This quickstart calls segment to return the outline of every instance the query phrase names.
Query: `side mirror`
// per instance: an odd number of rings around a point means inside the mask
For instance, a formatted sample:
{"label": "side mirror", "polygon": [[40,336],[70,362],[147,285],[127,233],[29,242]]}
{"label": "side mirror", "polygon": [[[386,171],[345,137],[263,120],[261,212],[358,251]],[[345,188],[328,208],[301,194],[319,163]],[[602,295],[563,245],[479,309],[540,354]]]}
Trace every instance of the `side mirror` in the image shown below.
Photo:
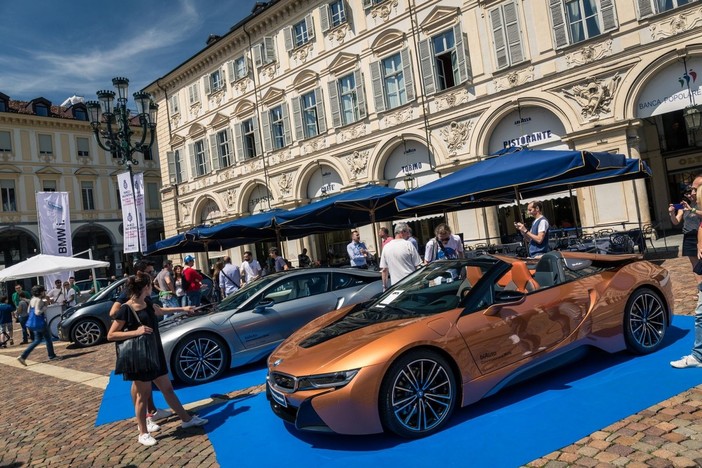
{"label": "side mirror", "polygon": [[495,291],[495,302],[485,310],[484,315],[489,316],[497,316],[504,306],[513,305],[518,305],[524,302],[526,297],[526,293],[518,291]]}
{"label": "side mirror", "polygon": [[272,307],[275,303],[275,301],[271,299],[262,299],[256,306],[254,310],[255,313],[264,313],[266,309]]}

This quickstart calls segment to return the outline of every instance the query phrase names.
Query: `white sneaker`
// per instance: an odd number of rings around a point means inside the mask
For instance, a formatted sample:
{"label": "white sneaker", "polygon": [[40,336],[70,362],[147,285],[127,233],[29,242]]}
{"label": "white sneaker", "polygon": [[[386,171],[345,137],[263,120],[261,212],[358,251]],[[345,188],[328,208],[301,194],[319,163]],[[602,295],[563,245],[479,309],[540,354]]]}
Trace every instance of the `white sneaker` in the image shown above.
{"label": "white sneaker", "polygon": [[156,445],[157,441],[148,433],[144,434],[140,434],[138,438],[138,442],[143,445],[149,447],[147,446],[151,446]]}
{"label": "white sneaker", "polygon": [[181,427],[185,429],[192,427],[196,427],[201,426],[207,424],[208,420],[200,417],[196,415],[193,415],[191,419],[191,420],[181,423]]}
{"label": "white sneaker", "polygon": [[153,421],[158,421],[165,418],[172,416],[173,414],[171,411],[163,409],[157,409],[149,418]]}
{"label": "white sneaker", "polygon": [[671,361],[670,364],[672,367],[681,369],[684,368],[702,368],[702,363],[693,356],[691,355],[687,355],[676,361]]}
{"label": "white sneaker", "polygon": [[146,424],[147,430],[149,433],[158,431],[161,429],[160,425],[159,425],[154,422],[153,422],[152,418],[146,418]]}

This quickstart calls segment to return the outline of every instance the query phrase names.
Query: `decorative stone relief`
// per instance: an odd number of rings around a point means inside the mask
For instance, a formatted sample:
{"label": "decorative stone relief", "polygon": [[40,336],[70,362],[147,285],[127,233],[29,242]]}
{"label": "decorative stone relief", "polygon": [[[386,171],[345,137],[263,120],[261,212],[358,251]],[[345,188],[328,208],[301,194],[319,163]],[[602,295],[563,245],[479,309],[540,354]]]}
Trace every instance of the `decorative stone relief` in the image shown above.
{"label": "decorative stone relief", "polygon": [[329,38],[332,42],[336,42],[342,45],[344,41],[347,34],[350,29],[348,23],[343,23],[335,28],[331,30],[327,33]]}
{"label": "decorative stone relief", "polygon": [[15,156],[12,152],[8,152],[0,151],[0,159],[4,162],[8,162],[13,161],[15,160]]}
{"label": "decorative stone relief", "polygon": [[454,155],[464,146],[468,139],[473,123],[472,121],[464,122],[460,122],[452,121],[448,126],[441,129],[440,134],[442,138],[446,143],[450,154]]}
{"label": "decorative stone relief", "polygon": [[183,216],[184,221],[189,219],[190,217],[190,207],[191,203],[189,202],[185,202],[181,203],[181,212]]}
{"label": "decorative stone relief", "polygon": [[365,174],[369,155],[369,151],[354,151],[351,155],[346,157],[347,163],[350,170],[352,174],[354,179],[360,178]]}
{"label": "decorative stone relief", "polygon": [[514,88],[520,86],[525,83],[530,82],[534,80],[534,66],[529,67],[521,70],[516,70],[494,80],[494,85],[497,92],[508,89]]}
{"label": "decorative stone relief", "polygon": [[437,110],[441,110],[464,104],[469,102],[470,98],[470,94],[465,89],[461,89],[454,92],[441,95],[436,101]]}
{"label": "decorative stone relief", "polygon": [[233,83],[233,88],[240,94],[244,94],[248,88],[249,83],[253,81],[248,78],[243,78]]}
{"label": "decorative stone relief", "polygon": [[399,111],[392,113],[387,114],[384,118],[384,122],[387,127],[391,127],[405,122],[413,118],[413,108],[408,107]]}
{"label": "decorative stone relief", "polygon": [[344,142],[352,140],[362,136],[366,135],[366,126],[362,124],[346,129],[340,133],[341,141]]}
{"label": "decorative stone relief", "polygon": [[398,0],[393,0],[377,5],[371,9],[371,15],[373,18],[380,17],[385,23],[389,17],[392,12],[392,9],[398,7]]}
{"label": "decorative stone relief", "polygon": [[255,171],[263,169],[263,162],[261,158],[253,159],[242,165],[241,170],[242,168],[242,174],[249,174]]}
{"label": "decorative stone relief", "polygon": [[84,167],[90,166],[91,160],[89,157],[82,156],[77,157],[79,166]]}
{"label": "decorative stone relief", "polygon": [[200,102],[196,102],[190,106],[190,116],[194,118],[195,117],[197,117],[202,109],[202,106]]}
{"label": "decorative stone relief", "polygon": [[220,88],[220,89],[213,92],[208,96],[209,100],[210,108],[215,107],[219,107],[222,103],[224,100],[225,95],[225,91],[224,87]]}
{"label": "decorative stone relief", "polygon": [[171,124],[173,127],[177,127],[180,125],[181,117],[180,113],[179,112],[170,116]]}
{"label": "decorative stone relief", "polygon": [[315,152],[319,150],[327,147],[326,140],[323,136],[322,138],[317,138],[306,142],[303,146],[303,154],[311,153]]}
{"label": "decorative stone relief", "polygon": [[308,57],[310,56],[313,49],[313,43],[309,42],[293,50],[291,54],[292,57],[295,61],[305,63]]}
{"label": "decorative stone relief", "polygon": [[232,189],[228,189],[226,192],[225,199],[227,204],[226,209],[225,211],[230,212],[234,211],[236,207],[236,190]]}
{"label": "decorative stone relief", "polygon": [[569,68],[580,65],[586,64],[597,60],[607,56],[611,55],[613,41],[610,39],[597,44],[592,44],[566,55],[565,58],[567,64]]}
{"label": "decorative stone relief", "polygon": [[292,151],[288,148],[286,149],[279,150],[269,156],[269,166],[278,164],[292,159]]}
{"label": "decorative stone relief", "polygon": [[570,90],[564,89],[563,92],[565,96],[576,101],[581,107],[581,114],[585,119],[594,120],[598,120],[602,114],[611,113],[610,104],[621,79],[618,73],[611,78],[607,80],[591,78],[587,78],[587,83],[583,85],[575,85]]}
{"label": "decorative stone relief", "polygon": [[673,36],[697,27],[702,23],[702,9],[678,14],[658,23],[652,24],[649,27],[653,41],[656,40]]}
{"label": "decorative stone relief", "polygon": [[281,195],[285,196],[289,195],[292,189],[293,181],[293,177],[291,173],[286,173],[281,175],[278,179],[278,185]]}
{"label": "decorative stone relief", "polygon": [[275,76],[277,71],[280,65],[276,62],[274,62],[270,64],[261,69],[261,74],[266,78],[271,79]]}
{"label": "decorative stone relief", "polygon": [[1,214],[0,217],[0,222],[3,224],[15,224],[20,222],[22,217],[18,214]]}
{"label": "decorative stone relief", "polygon": [[46,164],[50,164],[54,162],[55,160],[53,154],[47,154],[43,155],[40,155],[39,157],[40,161],[44,162]]}

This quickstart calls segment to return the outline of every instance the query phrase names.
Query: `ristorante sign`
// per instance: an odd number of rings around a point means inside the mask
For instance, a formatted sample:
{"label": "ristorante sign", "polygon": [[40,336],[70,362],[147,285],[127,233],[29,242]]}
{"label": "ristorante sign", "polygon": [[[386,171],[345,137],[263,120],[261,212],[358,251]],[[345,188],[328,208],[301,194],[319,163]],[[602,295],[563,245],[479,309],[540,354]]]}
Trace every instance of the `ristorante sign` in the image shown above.
{"label": "ristorante sign", "polygon": [[636,103],[636,118],[644,118],[659,115],[683,109],[693,103],[702,105],[702,58],[688,58],[685,62],[681,61],[669,66],[656,75],[644,88],[640,94]]}

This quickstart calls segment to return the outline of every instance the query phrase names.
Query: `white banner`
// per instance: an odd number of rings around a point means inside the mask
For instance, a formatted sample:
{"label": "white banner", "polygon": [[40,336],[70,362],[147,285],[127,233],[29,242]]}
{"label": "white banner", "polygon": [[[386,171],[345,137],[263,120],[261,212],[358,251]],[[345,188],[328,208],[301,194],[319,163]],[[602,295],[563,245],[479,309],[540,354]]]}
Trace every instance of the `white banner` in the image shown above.
{"label": "white banner", "polygon": [[124,253],[128,253],[139,252],[137,224],[137,213],[134,194],[129,172],[122,172],[117,177],[123,215],[123,235]]}
{"label": "white banner", "polygon": [[[36,192],[36,199],[41,253],[45,254],[69,257],[73,255],[72,242],[72,233],[70,223],[69,196],[68,192]],[[67,272],[62,275],[57,274],[45,276],[44,280],[47,290],[52,289],[55,279],[66,281],[73,272]]]}
{"label": "white banner", "polygon": [[147,246],[147,242],[145,212],[145,191],[143,173],[138,173],[133,175],[134,188],[134,192],[136,200],[136,210],[138,218],[138,226],[140,251],[143,252]]}

